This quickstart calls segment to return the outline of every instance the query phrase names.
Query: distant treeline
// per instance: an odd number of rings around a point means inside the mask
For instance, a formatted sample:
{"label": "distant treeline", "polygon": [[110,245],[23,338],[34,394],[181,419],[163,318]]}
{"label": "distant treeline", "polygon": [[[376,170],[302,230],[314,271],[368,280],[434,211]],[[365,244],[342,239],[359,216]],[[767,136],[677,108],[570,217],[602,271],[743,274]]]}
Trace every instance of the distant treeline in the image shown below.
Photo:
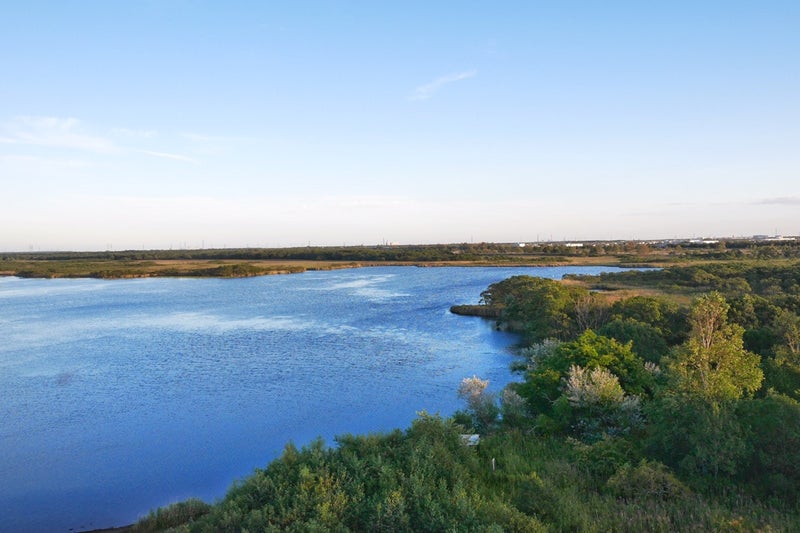
{"label": "distant treeline", "polygon": [[[93,252],[59,252],[7,253],[2,255],[2,259],[37,260],[110,260],[121,261],[164,260],[296,260],[323,261],[423,261],[452,260],[455,250],[457,255],[461,249],[438,245],[428,246],[395,246],[315,247],[275,248],[207,249],[181,250],[136,250]],[[469,255],[467,259],[476,258]]]}
{"label": "distant treeline", "polygon": [[0,260],[95,261],[194,260],[286,260],[394,262],[474,261],[534,261],[538,258],[546,258],[554,263],[567,257],[591,257],[614,255],[627,262],[707,260],[800,258],[800,241],[779,241],[727,240],[713,243],[622,241],[573,243],[562,242],[532,243],[521,246],[517,243],[468,243],[421,245],[340,246],[318,246],[275,248],[192,249],[170,250],[132,250],[89,252],[8,252],[0,254]]}

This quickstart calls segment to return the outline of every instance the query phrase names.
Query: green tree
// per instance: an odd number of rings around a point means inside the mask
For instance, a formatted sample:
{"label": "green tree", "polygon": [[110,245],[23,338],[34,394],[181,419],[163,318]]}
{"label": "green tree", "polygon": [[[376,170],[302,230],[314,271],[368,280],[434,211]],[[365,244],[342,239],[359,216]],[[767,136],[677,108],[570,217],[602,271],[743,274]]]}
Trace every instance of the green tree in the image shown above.
{"label": "green tree", "polygon": [[743,342],[743,327],[727,322],[728,305],[723,297],[716,291],[698,299],[693,306],[689,318],[691,329],[690,336],[687,342],[676,350],[668,365],[669,369],[675,379],[677,388],[691,396],[703,398],[715,404],[738,399],[747,394],[751,394],[758,390],[763,379],[763,373],[759,366],[760,360],[759,356],[744,349]]}
{"label": "green tree", "polygon": [[780,309],[775,317],[774,328],[780,341],[780,344],[776,353],[782,360],[795,365],[800,364],[800,317],[791,311],[784,309]]}
{"label": "green tree", "polygon": [[669,347],[666,341],[660,333],[659,329],[647,323],[631,318],[616,319],[606,324],[598,330],[599,334],[615,339],[621,343],[631,342],[633,352],[646,361],[657,363],[669,352]]}
{"label": "green tree", "polygon": [[650,444],[665,461],[701,482],[707,476],[715,480],[721,475],[732,476],[741,469],[748,452],[747,442],[736,412],[737,403],[742,397],[751,395],[761,386],[763,374],[759,366],[760,358],[744,349],[742,339],[743,327],[727,322],[728,304],[719,293],[714,292],[696,299],[689,316],[691,331],[688,341],[674,351],[668,363],[669,385],[659,394],[648,411],[652,422]]}
{"label": "green tree", "polygon": [[740,407],[740,416],[747,431],[752,453],[745,476],[749,484],[753,484],[760,492],[777,496],[797,505],[800,494],[800,405],[796,400],[777,393],[770,393],[764,398],[745,401]]}
{"label": "green tree", "polygon": [[660,460],[679,471],[696,485],[710,489],[720,476],[733,476],[743,468],[748,452],[744,431],[736,415],[735,403],[715,405],[696,397],[667,390],[646,406],[645,413],[649,422],[647,445],[651,453]]}
{"label": "green tree", "polygon": [[644,367],[643,360],[635,355],[630,342],[623,344],[611,338],[600,335],[591,330],[587,330],[574,341],[563,343],[554,350],[554,354],[551,364],[561,372],[562,376],[566,376],[571,365],[576,365],[591,369],[599,367],[606,368],[619,379],[620,384],[626,393],[633,394],[643,394],[651,384],[651,377]]}
{"label": "green tree", "polygon": [[571,366],[576,366],[587,369],[602,368],[609,370],[618,380],[625,393],[637,395],[642,394],[651,388],[654,379],[645,369],[643,361],[633,353],[630,343],[622,344],[613,339],[598,335],[591,330],[587,330],[574,341],[561,343],[552,349],[544,352],[542,356],[531,362],[525,381],[517,387],[517,392],[528,401],[529,406],[534,414],[550,415],[556,402],[564,391],[564,380],[568,377]]}
{"label": "green tree", "polygon": [[611,309],[611,320],[632,320],[638,323],[646,324],[655,330],[669,345],[681,343],[685,340],[687,332],[685,313],[673,302],[660,298],[645,296],[635,296],[614,303]]}
{"label": "green tree", "polygon": [[579,299],[588,295],[587,289],[566,286],[554,280],[529,276],[516,276],[490,286],[482,295],[482,301],[491,305],[500,305],[504,307],[503,320],[515,330],[520,331],[533,341],[538,341],[549,338],[566,339],[574,335],[577,329],[575,317],[578,310],[586,312],[582,316],[588,321],[594,321],[595,307],[576,304]]}
{"label": "green tree", "polygon": [[800,318],[792,311],[785,309],[778,309],[770,331],[775,344],[771,346],[772,352],[772,357],[765,358],[762,364],[765,376],[765,388],[774,390],[796,399],[800,399]]}

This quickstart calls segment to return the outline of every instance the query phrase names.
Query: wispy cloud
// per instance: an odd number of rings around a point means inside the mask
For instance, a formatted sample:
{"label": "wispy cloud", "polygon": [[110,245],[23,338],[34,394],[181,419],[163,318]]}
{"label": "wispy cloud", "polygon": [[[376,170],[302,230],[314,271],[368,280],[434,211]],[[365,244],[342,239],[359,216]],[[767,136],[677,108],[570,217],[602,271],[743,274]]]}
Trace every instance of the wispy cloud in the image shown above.
{"label": "wispy cloud", "polygon": [[[164,159],[169,159],[198,165],[196,160],[184,155],[158,150],[149,150],[127,146],[120,146],[110,139],[88,132],[79,120],[75,118],[21,116],[12,119],[0,127],[0,144],[11,144],[19,146],[36,146],[50,148],[61,148],[92,153],[122,155],[137,153]],[[141,142],[157,136],[157,132],[153,130],[133,130],[125,128],[115,128],[109,131],[113,134],[134,138]]]}
{"label": "wispy cloud", "polygon": [[7,136],[4,141],[12,143],[83,150],[100,153],[111,153],[118,152],[119,148],[112,142],[105,138],[85,133],[82,129],[80,122],[76,118],[38,117],[23,116],[15,118],[5,125],[4,129]]}
{"label": "wispy cloud", "polygon": [[135,150],[135,152],[154,157],[174,160],[194,164],[198,164],[198,161],[192,158],[183,155],[164,152],[153,151],[147,150]]}
{"label": "wispy cloud", "polygon": [[74,159],[54,158],[26,155],[19,155],[12,154],[8,155],[0,155],[0,167],[4,166],[8,166],[17,170],[25,169],[29,170],[36,169],[60,169],[64,170],[69,169],[88,168],[93,166],[92,162],[81,159]]}
{"label": "wispy cloud", "polygon": [[137,130],[126,128],[113,128],[111,131],[112,133],[124,136],[138,138],[147,139],[155,137],[158,133],[154,130]]}
{"label": "wispy cloud", "polygon": [[201,143],[226,143],[249,142],[259,142],[262,140],[255,137],[237,136],[215,135],[211,135],[189,132],[184,132],[179,135],[191,141]]}
{"label": "wispy cloud", "polygon": [[753,203],[759,205],[781,205],[796,206],[800,206],[800,196],[790,196],[788,197],[779,197],[762,199],[754,201]]}
{"label": "wispy cloud", "polygon": [[478,74],[477,70],[472,70],[442,76],[428,83],[416,87],[411,97],[412,100],[425,100],[429,99],[437,93],[443,87],[448,84],[468,79],[473,78]]}

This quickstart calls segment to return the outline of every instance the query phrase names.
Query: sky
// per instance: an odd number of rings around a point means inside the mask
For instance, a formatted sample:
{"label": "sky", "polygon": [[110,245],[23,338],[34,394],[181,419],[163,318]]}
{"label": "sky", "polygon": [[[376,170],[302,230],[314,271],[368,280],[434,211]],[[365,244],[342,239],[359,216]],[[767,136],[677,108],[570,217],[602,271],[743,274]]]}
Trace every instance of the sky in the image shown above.
{"label": "sky", "polygon": [[144,249],[301,246],[724,237],[800,233],[800,2],[792,1],[456,1],[311,1],[89,0],[0,0],[0,251]]}

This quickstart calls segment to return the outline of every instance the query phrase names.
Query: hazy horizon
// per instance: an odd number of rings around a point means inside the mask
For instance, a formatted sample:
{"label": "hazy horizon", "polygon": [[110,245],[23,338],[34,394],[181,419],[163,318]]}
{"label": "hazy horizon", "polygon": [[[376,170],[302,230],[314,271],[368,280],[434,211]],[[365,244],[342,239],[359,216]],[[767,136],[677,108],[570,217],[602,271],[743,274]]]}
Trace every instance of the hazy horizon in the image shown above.
{"label": "hazy horizon", "polygon": [[785,1],[640,3],[455,2],[386,4],[322,2],[270,6],[260,2],[156,1],[109,2],[90,0],[78,3],[35,1],[3,6],[0,45],[6,51],[0,82],[0,251],[271,247],[353,245],[656,239],[800,234],[800,32],[800,3]]}
{"label": "hazy horizon", "polygon": [[280,246],[258,246],[246,244],[242,246],[206,246],[203,241],[199,246],[194,246],[190,243],[179,243],[163,248],[116,248],[112,246],[92,249],[64,248],[42,249],[32,247],[26,250],[0,250],[0,253],[19,254],[58,253],[153,252],[182,251],[193,251],[206,250],[210,251],[241,250],[312,248],[365,248],[435,246],[459,246],[464,244],[513,246],[520,245],[531,247],[575,243],[587,244],[592,243],[627,243],[632,242],[645,243],[671,242],[676,244],[685,243],[715,243],[721,241],[741,241],[768,242],[778,240],[800,240],[800,235],[756,234],[736,236],[687,236],[663,238],[621,239],[587,239],[583,240],[553,239],[510,241],[411,242],[405,243],[398,242],[319,244],[311,242]]}

